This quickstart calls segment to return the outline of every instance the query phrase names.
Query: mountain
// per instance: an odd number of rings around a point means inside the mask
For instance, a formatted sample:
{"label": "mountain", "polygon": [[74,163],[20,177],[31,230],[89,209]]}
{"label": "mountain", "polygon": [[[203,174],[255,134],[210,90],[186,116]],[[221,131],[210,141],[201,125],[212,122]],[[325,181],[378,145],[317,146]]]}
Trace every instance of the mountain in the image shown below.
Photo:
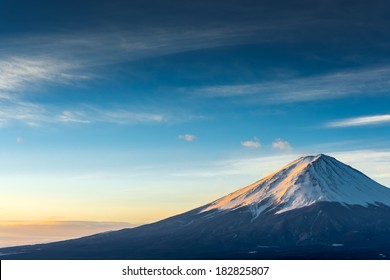
{"label": "mountain", "polygon": [[390,190],[374,181],[360,172],[342,163],[331,157],[321,154],[320,155],[303,157],[298,159],[284,167],[280,170],[244,188],[238,190],[204,207],[203,212],[209,211],[214,209],[226,211],[236,209],[242,207],[249,207],[249,209],[255,217],[266,211],[275,210],[275,214],[308,206],[321,201],[336,202],[346,205],[359,205],[363,206],[383,204],[390,205]]}
{"label": "mountain", "polygon": [[72,240],[38,245],[13,247],[0,249],[0,258],[5,259],[390,259],[390,189],[379,184],[360,172],[328,156],[321,155],[302,157],[284,167],[280,170],[246,187],[240,189],[208,204],[179,215],[154,223],[130,229],[104,233]]}

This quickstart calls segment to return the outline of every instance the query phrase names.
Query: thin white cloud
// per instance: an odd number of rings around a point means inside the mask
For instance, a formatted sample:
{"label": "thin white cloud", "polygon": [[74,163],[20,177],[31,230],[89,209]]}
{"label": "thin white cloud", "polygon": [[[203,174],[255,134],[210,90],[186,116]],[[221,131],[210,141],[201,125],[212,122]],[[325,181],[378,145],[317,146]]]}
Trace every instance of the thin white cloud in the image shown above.
{"label": "thin white cloud", "polygon": [[292,147],[288,141],[278,138],[279,139],[275,139],[272,143],[272,147],[275,149],[282,150],[291,150],[292,148]]}
{"label": "thin white cloud", "polygon": [[253,140],[241,141],[241,145],[248,148],[260,148],[261,146],[261,144],[258,138],[256,137],[254,137]]}
{"label": "thin white cloud", "polygon": [[67,110],[53,106],[45,106],[32,103],[15,100],[0,100],[0,126],[6,126],[15,123],[21,123],[33,127],[38,127],[47,124],[54,124],[58,123],[67,124],[76,124],[85,125],[93,123],[109,123],[123,125],[150,124],[157,123],[163,123],[172,119],[170,115],[166,113],[156,113],[151,109],[145,108],[142,112],[140,109],[136,110],[131,108],[102,108],[89,106],[84,108]]}
{"label": "thin white cloud", "polygon": [[84,115],[78,112],[65,111],[60,115],[59,114],[58,118],[60,122],[69,123],[89,123],[92,121],[86,120]]}
{"label": "thin white cloud", "polygon": [[331,152],[330,154],[335,157],[339,160],[361,171],[368,176],[372,178],[382,184],[390,188],[390,169],[388,168],[390,165],[390,150],[360,149],[362,150],[345,151],[341,151]]}
{"label": "thin white cloud", "polygon": [[33,104],[33,103],[14,100],[0,100],[0,126],[6,126],[10,124],[15,122],[24,124],[30,126],[39,126],[39,124],[54,120],[53,118],[45,108],[39,105]]}
{"label": "thin white cloud", "polygon": [[105,109],[92,108],[90,114],[95,117],[95,122],[103,122],[120,124],[124,124],[124,125],[128,124],[151,123],[161,123],[166,122],[171,118],[167,115],[169,114],[153,112],[155,110],[149,109],[145,109],[144,111],[140,111],[129,109],[113,109],[109,110]]}
{"label": "thin white cloud", "polygon": [[66,83],[89,78],[88,76],[77,73],[79,69],[85,67],[84,63],[74,62],[65,62],[59,59],[53,59],[46,57],[21,57],[13,56],[0,60],[0,126],[5,126],[16,122],[23,123],[30,126],[39,126],[43,124],[54,123],[74,123],[85,124],[98,122],[103,123],[127,124],[158,123],[166,122],[170,117],[165,113],[156,112],[152,109],[140,109],[124,108],[120,106],[116,106],[112,108],[100,108],[96,106],[82,106],[82,108],[70,110],[53,104],[49,105],[34,103],[30,101],[26,101],[26,97],[48,83]]}
{"label": "thin white cloud", "polygon": [[292,78],[269,82],[249,84],[229,85],[212,86],[199,88],[185,89],[180,90],[199,96],[212,98],[233,97],[249,98],[251,102],[255,101],[265,103],[289,103],[332,99],[356,95],[390,95],[390,81],[388,78],[390,75],[390,66],[383,66],[375,68],[363,69],[352,71],[337,72],[329,74],[303,78]]}
{"label": "thin white cloud", "polygon": [[[390,164],[390,150],[373,150],[360,149],[351,151],[319,151],[314,153],[300,152],[295,150],[290,153],[255,157],[239,158],[209,162],[206,164],[200,164],[191,168],[181,170],[180,168],[170,176],[180,177],[197,178],[204,178],[208,183],[215,179],[221,186],[220,178],[229,177],[229,183],[223,182],[222,189],[220,190],[221,194],[227,193],[261,178],[280,169],[285,165],[302,156],[313,155],[324,153],[331,156],[344,163],[352,166],[385,186],[390,187],[390,171],[388,167]],[[223,191],[224,187],[226,191]]]}
{"label": "thin white cloud", "polygon": [[[231,177],[235,177],[237,176],[247,180],[251,178],[260,179],[260,177],[264,176],[279,169],[283,166],[301,156],[300,154],[288,154],[286,155],[276,155],[270,156],[238,158],[222,160],[210,161],[206,164],[199,164],[199,166],[195,166],[186,170],[181,170],[179,169],[170,175],[177,177],[185,177],[216,178],[216,179],[227,176]],[[251,182],[247,181],[245,182],[249,183]]]}
{"label": "thin white cloud", "polygon": [[[271,24],[265,24],[259,25],[247,24],[231,26],[222,26],[218,23],[214,26],[177,26],[164,28],[153,26],[142,26],[141,30],[130,28],[124,28],[116,30],[106,30],[83,32],[77,32],[43,35],[34,34],[34,35],[3,38],[0,44],[7,54],[25,53],[27,44],[30,54],[41,54],[43,49],[48,55],[59,58],[64,57],[71,57],[76,64],[81,61],[90,67],[96,65],[104,65],[158,56],[168,55],[182,52],[212,48],[222,46],[241,44],[247,42],[269,42],[269,40],[286,40],[286,36],[274,35],[276,30],[283,30],[287,27],[291,27],[291,22],[278,21]],[[267,34],[268,38],[253,35],[259,32]]]}
{"label": "thin white cloud", "polygon": [[61,83],[77,79],[86,79],[87,75],[78,75],[73,72],[77,64],[72,64],[56,59],[56,60],[45,57],[17,57],[13,56],[2,60],[0,60],[0,93],[5,97],[9,97],[8,92],[16,92],[28,89],[30,93],[34,87],[43,82],[52,82]]}
{"label": "thin white cloud", "polygon": [[342,127],[365,126],[366,126],[382,124],[390,123],[390,114],[385,114],[383,115],[379,115],[367,116],[351,118],[343,119],[327,123],[326,127],[335,127],[333,128]]}
{"label": "thin white cloud", "polygon": [[64,111],[58,118],[56,116],[59,109],[52,106],[27,101],[26,96],[30,96],[49,83],[66,83],[89,78],[88,76],[76,73],[80,64],[42,56],[6,56],[0,60],[0,126],[5,126],[16,122],[25,124],[31,126],[39,126],[44,123],[65,122],[84,122],[73,113]]}
{"label": "thin white cloud", "polygon": [[18,143],[20,143],[24,142],[24,139],[22,137],[18,137],[14,140]]}
{"label": "thin white cloud", "polygon": [[189,134],[180,134],[179,136],[178,134],[178,139],[184,140],[190,142],[194,141],[194,139],[195,141],[197,137],[195,135]]}

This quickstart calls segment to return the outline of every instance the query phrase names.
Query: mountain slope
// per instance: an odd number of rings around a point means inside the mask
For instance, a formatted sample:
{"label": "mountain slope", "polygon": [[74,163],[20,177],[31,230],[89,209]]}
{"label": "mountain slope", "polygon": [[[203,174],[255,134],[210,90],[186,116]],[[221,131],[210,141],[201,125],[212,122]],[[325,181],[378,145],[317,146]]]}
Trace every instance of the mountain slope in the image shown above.
{"label": "mountain slope", "polygon": [[343,204],[367,206],[370,204],[383,204],[390,205],[390,190],[374,181],[360,172],[342,163],[331,157],[321,154],[320,155],[303,157],[289,164],[273,174],[269,175],[257,182],[219,199],[203,208],[202,211],[209,211],[213,209],[224,210],[230,210],[249,205],[254,215],[258,215],[265,210],[278,209],[277,213],[304,207],[320,201],[338,202]]}
{"label": "mountain slope", "polygon": [[377,259],[390,257],[390,189],[377,183],[358,171],[328,156],[318,155],[298,159],[280,170],[249,186],[241,189],[206,205],[176,216],[148,225],[71,240],[47,244],[0,249],[0,257],[11,259],[251,259]]}

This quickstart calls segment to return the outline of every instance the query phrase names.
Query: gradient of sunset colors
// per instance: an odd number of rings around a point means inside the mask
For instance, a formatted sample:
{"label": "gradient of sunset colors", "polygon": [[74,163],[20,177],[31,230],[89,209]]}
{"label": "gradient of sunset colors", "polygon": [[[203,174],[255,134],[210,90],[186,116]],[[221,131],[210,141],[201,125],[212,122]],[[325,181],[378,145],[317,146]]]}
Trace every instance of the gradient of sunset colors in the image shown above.
{"label": "gradient of sunset colors", "polygon": [[255,181],[303,155],[325,153],[355,167],[383,185],[390,186],[390,2],[377,0],[371,1],[249,1],[176,1],[150,0],[76,1],[0,1],[0,246],[58,240],[147,223],[189,210],[204,204]]}

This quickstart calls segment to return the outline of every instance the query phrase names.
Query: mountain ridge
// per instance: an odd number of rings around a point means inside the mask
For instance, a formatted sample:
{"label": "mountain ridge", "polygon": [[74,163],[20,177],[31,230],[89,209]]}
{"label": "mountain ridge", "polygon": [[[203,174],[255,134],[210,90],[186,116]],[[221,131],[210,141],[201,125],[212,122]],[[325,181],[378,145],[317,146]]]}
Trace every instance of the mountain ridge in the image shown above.
{"label": "mountain ridge", "polygon": [[371,204],[383,203],[390,206],[390,190],[376,182],[359,171],[338,161],[334,158],[320,153],[319,155],[302,157],[288,164],[279,170],[250,185],[229,194],[205,206],[200,212],[205,212],[213,209],[226,210],[248,206],[252,207],[254,216],[258,216],[261,212],[273,209],[278,208],[278,213],[307,206],[320,201],[338,202],[348,205],[354,205],[356,204],[366,206]]}
{"label": "mountain ridge", "polygon": [[[143,226],[53,243],[5,248],[0,248],[0,258],[5,259],[377,259],[390,258],[390,200],[386,199],[390,190],[372,180],[360,172],[328,156],[318,155],[298,159],[255,183],[205,205],[175,216]],[[308,192],[299,193],[300,189],[315,188],[321,191],[321,186],[326,190],[325,194],[337,194],[335,201],[320,200],[317,195],[314,204],[309,200],[297,200],[302,203],[294,204],[297,198],[305,197]],[[360,204],[349,204],[336,199],[348,199],[349,192],[344,190],[340,193],[339,189],[344,187],[348,190],[366,195]],[[248,199],[249,203],[243,204],[241,199]],[[230,203],[226,209],[217,206],[227,206],[226,202]],[[386,203],[375,202],[377,198]],[[300,207],[287,209],[291,205]],[[297,187],[291,190],[291,186]]]}

